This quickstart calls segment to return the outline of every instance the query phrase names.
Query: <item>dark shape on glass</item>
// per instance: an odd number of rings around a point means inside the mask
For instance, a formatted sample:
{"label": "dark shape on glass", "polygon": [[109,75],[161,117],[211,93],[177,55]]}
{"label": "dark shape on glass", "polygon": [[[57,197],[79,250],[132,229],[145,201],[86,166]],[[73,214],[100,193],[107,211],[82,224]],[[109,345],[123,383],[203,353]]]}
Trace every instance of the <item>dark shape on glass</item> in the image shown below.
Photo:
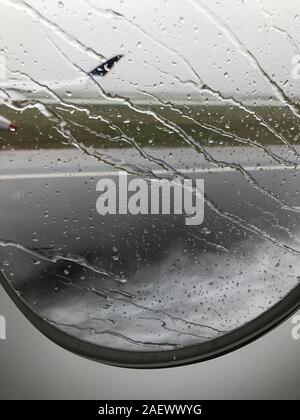
{"label": "dark shape on glass", "polygon": [[116,62],[117,62],[124,56],[122,55],[116,55],[100,65],[93,69],[89,74],[95,76],[104,76],[112,69]]}

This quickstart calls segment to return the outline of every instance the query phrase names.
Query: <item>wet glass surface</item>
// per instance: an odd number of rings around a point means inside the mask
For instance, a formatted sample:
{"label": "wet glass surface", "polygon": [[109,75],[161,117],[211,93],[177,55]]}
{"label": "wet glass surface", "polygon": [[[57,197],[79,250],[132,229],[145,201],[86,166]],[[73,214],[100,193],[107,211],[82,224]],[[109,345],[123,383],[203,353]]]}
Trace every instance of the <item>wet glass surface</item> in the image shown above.
{"label": "wet glass surface", "polygon": [[[128,1],[93,2],[89,0],[60,2],[50,7],[45,2],[0,0],[1,16],[12,16],[26,35],[10,34],[8,18],[0,30],[1,64],[5,70],[0,85],[0,114],[18,125],[17,133],[0,130],[0,262],[3,282],[11,286],[16,296],[49,325],[87,343],[110,349],[154,353],[170,350],[176,359],[176,350],[213,341],[246,325],[276,305],[299,285],[300,275],[299,121],[300,117],[297,32],[299,4],[284,8],[269,1],[246,2],[241,1],[219,2],[196,1],[156,2],[150,7],[146,1],[138,10]],[[99,181],[109,178],[119,188],[120,172],[130,180],[167,180],[204,179],[204,220],[197,225],[187,225],[185,214],[98,214]],[[125,54],[104,77],[91,74],[90,70],[115,54]]]}

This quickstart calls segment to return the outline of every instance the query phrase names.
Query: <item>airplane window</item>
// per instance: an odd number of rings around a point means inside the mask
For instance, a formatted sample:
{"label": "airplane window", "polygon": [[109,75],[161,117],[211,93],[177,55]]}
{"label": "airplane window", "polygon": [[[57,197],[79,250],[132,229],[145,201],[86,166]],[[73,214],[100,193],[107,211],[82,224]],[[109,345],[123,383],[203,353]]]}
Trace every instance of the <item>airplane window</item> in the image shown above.
{"label": "airplane window", "polygon": [[202,360],[220,355],[247,343],[275,326],[298,307],[300,271],[299,122],[300,75],[299,2],[246,1],[160,0],[134,2],[121,0],[67,0],[59,2],[1,0],[0,5],[0,263],[2,285],[18,307],[39,330],[56,343],[79,354],[105,363],[136,367],[172,366]]}

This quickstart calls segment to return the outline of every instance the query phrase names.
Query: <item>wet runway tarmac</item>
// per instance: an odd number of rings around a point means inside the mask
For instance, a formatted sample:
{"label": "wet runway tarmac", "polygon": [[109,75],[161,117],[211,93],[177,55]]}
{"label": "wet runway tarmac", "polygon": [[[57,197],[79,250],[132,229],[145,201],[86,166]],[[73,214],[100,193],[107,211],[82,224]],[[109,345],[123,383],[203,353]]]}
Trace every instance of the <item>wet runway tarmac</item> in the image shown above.
{"label": "wet runway tarmac", "polygon": [[[100,153],[119,163],[116,168],[71,150],[10,151],[0,153],[0,253],[2,274],[22,302],[48,324],[72,337],[109,349],[153,353],[169,350],[176,356],[176,350],[201,343],[210,342],[248,323],[276,304],[298,284],[300,276],[299,254],[300,250],[299,237],[300,223],[299,170],[290,154],[278,146],[268,146],[272,153],[285,163],[275,162],[271,157],[252,149],[239,147],[208,148],[210,155],[225,163],[218,166],[207,163],[204,157],[186,148],[172,150],[171,148],[151,150],[152,155],[168,163],[168,168],[140,158],[136,150],[100,149]],[[104,177],[117,181],[119,168],[131,170],[130,179],[139,175],[166,178],[173,176],[175,172],[181,176],[204,179],[205,195],[204,222],[198,226],[186,226],[183,215],[99,215],[96,210],[96,202],[99,194],[96,190],[97,182]]]}

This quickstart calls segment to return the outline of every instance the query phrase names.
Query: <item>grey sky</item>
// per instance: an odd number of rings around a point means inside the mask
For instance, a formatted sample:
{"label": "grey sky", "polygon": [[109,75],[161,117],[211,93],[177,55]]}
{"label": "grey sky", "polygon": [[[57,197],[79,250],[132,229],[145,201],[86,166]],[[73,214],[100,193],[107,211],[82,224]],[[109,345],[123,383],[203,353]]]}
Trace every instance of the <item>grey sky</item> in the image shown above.
{"label": "grey sky", "polygon": [[[300,82],[292,77],[292,58],[298,54],[300,11],[300,2],[296,0],[229,0],[220,1],[204,0],[100,0],[69,0],[59,1],[29,0],[25,2],[13,0],[0,0],[0,47],[10,70],[26,72],[38,80],[52,80],[73,79],[81,75],[72,63],[78,65],[85,70],[89,70],[101,60],[101,54],[106,57],[122,52],[126,55],[110,76],[101,81],[106,89],[136,93],[140,90],[163,94],[194,94],[199,91],[192,84],[181,81],[202,81],[215,90],[240,96],[255,97],[274,95],[274,89],[263,75],[263,70],[278,83],[290,97],[299,96]],[[21,77],[8,72],[6,78]],[[99,54],[98,59],[92,50]],[[111,9],[118,13],[113,15]]]}

